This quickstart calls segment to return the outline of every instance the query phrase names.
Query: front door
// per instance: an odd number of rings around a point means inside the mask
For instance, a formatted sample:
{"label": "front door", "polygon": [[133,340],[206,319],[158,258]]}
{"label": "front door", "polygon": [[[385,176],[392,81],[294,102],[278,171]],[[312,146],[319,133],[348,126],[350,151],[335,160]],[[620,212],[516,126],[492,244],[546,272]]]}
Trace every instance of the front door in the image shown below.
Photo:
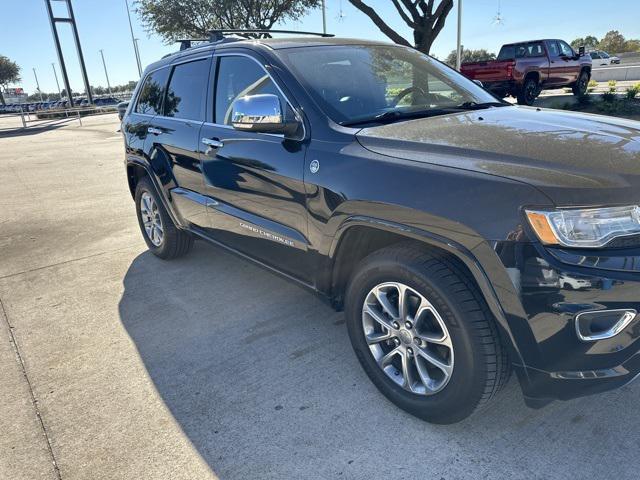
{"label": "front door", "polygon": [[203,193],[204,185],[200,163],[199,148],[199,135],[205,116],[206,102],[211,58],[202,58],[195,60],[183,60],[177,64],[173,65],[164,97],[162,113],[157,115],[151,120],[149,128],[149,141],[154,143],[149,153],[151,162],[166,162],[174,178],[161,180],[174,183],[170,186],[172,200],[182,220],[194,225],[203,225],[205,217],[205,205]]}
{"label": "front door", "polygon": [[558,40],[558,44],[561,56],[562,74],[564,84],[568,84],[577,81],[580,71],[580,62],[572,48],[565,42],[561,40]]}
{"label": "front door", "polygon": [[202,127],[200,148],[206,195],[210,198],[207,209],[209,222],[208,233],[214,238],[269,265],[275,266],[300,280],[308,281],[310,277],[308,268],[307,215],[303,174],[306,145],[301,141],[285,139],[283,135],[267,134],[236,130],[231,125],[231,106],[234,100],[246,95],[270,93],[279,96],[283,112],[290,104],[260,61],[245,54],[226,54],[215,57],[215,93],[211,99],[213,106],[211,117]]}

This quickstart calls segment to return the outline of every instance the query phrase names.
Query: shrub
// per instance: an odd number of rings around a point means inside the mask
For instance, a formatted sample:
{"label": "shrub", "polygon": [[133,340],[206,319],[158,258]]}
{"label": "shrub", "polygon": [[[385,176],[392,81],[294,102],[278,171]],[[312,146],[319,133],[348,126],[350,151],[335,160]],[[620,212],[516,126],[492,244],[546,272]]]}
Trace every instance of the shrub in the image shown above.
{"label": "shrub", "polygon": [[614,91],[609,90],[609,91],[603,93],[602,98],[603,102],[613,103],[616,99],[615,89]]}
{"label": "shrub", "polygon": [[617,89],[617,81],[615,80],[609,80],[608,82],[609,88],[609,92],[614,93],[616,93]]}
{"label": "shrub", "polygon": [[587,92],[592,93],[598,85],[598,83],[594,80],[593,79],[589,81],[588,85]]}
{"label": "shrub", "polygon": [[627,88],[626,93],[626,98],[630,100],[632,100],[636,98],[636,97],[640,92],[640,84],[638,84],[631,87]]}
{"label": "shrub", "polygon": [[591,103],[591,98],[588,92],[587,93],[580,95],[577,98],[577,103],[582,106],[587,105]]}

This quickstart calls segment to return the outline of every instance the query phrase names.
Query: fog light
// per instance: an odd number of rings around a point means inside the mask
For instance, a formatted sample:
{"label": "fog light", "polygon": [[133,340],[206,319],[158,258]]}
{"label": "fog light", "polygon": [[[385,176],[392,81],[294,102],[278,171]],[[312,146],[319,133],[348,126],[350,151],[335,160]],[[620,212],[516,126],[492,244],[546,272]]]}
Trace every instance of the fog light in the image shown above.
{"label": "fog light", "polygon": [[617,309],[615,310],[603,310],[583,312],[575,316],[575,320],[576,332],[579,339],[586,342],[607,339],[616,335],[626,328],[634,319],[637,315],[637,311],[633,309]]}

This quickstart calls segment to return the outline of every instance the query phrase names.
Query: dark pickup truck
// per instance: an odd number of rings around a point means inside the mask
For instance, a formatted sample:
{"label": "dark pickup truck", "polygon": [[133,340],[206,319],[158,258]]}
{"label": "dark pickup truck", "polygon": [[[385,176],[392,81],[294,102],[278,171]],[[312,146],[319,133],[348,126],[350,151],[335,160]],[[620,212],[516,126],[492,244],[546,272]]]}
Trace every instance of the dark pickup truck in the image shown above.
{"label": "dark pickup truck", "polygon": [[[251,40],[218,36],[216,40],[169,56],[147,67],[122,122],[127,177],[142,234],[150,251],[164,260],[187,254],[196,238],[220,246],[296,282],[345,312],[346,327],[357,358],[375,385],[398,406],[433,423],[457,422],[491,402],[514,369],[528,403],[537,407],[553,399],[569,399],[622,386],[640,374],[640,176],[640,123],[621,119],[517,106],[501,101],[451,68],[411,48],[375,42],[329,38],[275,38]],[[262,368],[261,357],[290,347],[276,334],[236,355],[255,355],[255,368]],[[225,301],[228,284],[209,284],[212,306]],[[351,366],[329,361],[334,369],[345,369],[345,381],[353,376]],[[322,374],[323,365],[308,364],[310,378]],[[300,307],[299,322],[316,321]],[[246,287],[247,304],[254,304],[255,292]],[[242,371],[236,382],[224,388],[243,388]],[[273,317],[278,329],[294,328]],[[172,295],[169,282],[157,295]],[[195,281],[184,272],[184,282]]]}
{"label": "dark pickup truck", "polygon": [[461,65],[461,72],[470,79],[481,81],[486,88],[501,97],[510,96],[516,97],[520,105],[532,105],[539,93],[544,89],[571,87],[575,95],[584,95],[591,75],[592,62],[590,56],[585,54],[582,48],[576,53],[571,46],[562,40],[550,39],[507,44],[502,47],[496,60],[466,63]]}

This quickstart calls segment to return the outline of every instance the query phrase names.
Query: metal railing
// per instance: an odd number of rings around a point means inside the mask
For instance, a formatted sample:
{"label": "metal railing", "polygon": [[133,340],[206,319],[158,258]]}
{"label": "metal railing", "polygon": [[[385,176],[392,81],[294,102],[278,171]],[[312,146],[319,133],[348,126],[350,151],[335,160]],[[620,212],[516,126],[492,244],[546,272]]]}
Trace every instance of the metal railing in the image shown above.
{"label": "metal railing", "polygon": [[45,129],[52,126],[77,120],[80,126],[82,126],[82,117],[87,116],[101,115],[117,113],[117,109],[116,105],[110,105],[108,106],[85,106],[32,111],[26,110],[21,106],[19,111],[0,114],[0,134],[6,134],[15,131],[23,131],[32,128]]}

